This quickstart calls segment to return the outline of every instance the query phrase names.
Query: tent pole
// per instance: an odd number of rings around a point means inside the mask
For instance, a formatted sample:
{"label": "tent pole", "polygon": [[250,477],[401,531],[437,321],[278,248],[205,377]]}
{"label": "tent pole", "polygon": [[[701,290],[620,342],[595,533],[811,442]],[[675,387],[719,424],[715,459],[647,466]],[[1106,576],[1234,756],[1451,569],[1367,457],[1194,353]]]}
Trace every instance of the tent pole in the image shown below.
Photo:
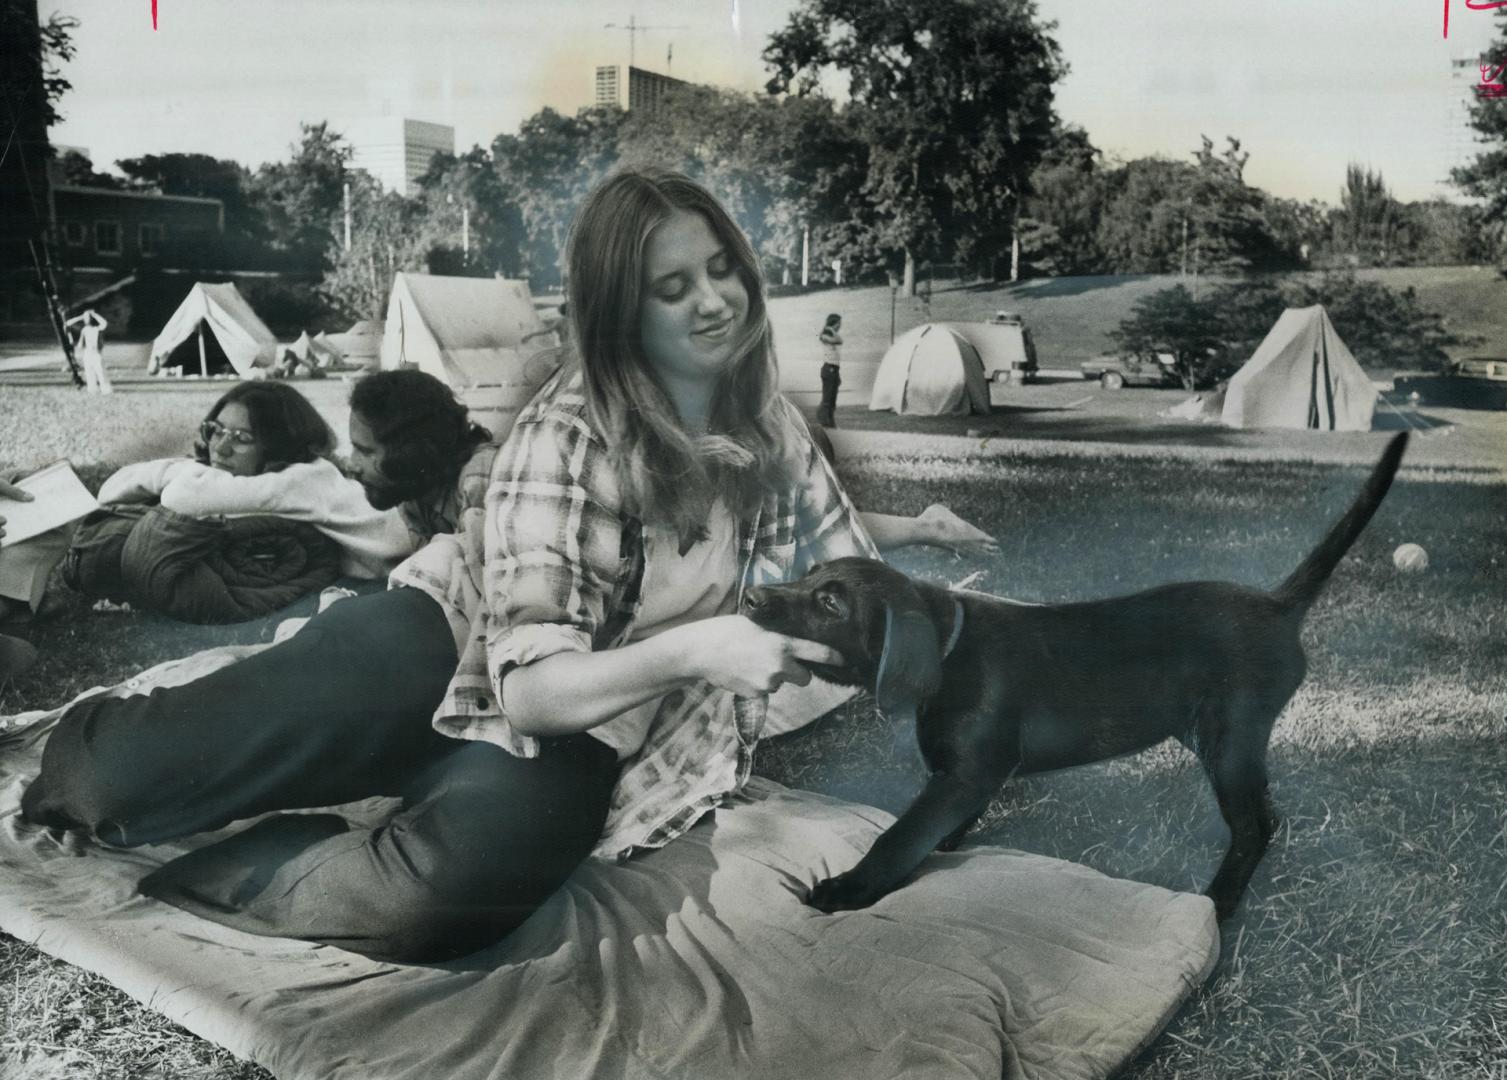
{"label": "tent pole", "polygon": [[207,362],[203,331],[203,322],[201,320],[197,328],[197,338],[200,366],[200,371],[201,377],[207,378]]}

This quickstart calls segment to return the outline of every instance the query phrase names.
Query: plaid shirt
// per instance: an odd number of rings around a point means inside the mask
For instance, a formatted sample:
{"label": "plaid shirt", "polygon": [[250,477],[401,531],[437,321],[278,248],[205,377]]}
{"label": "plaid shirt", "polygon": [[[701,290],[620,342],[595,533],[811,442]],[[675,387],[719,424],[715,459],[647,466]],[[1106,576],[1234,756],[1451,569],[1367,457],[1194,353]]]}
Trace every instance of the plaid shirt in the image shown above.
{"label": "plaid shirt", "polygon": [[[579,372],[563,372],[552,379],[522,413],[495,461],[484,511],[467,511],[455,535],[439,536],[395,571],[392,583],[420,588],[442,605],[455,633],[461,661],[433,723],[448,736],[489,741],[521,756],[537,755],[538,741],[515,730],[499,707],[501,677],[509,668],[568,650],[590,652],[626,643],[638,616],[645,561],[641,523],[623,511],[609,447],[588,424]],[[624,762],[597,854],[627,857],[635,848],[663,846],[745,783],[751,771],[753,748],[763,728],[767,698],[741,698],[699,679],[663,697],[642,749]],[[816,562],[847,555],[878,556],[876,549],[793,405],[778,398],[798,483],[769,495],[752,521],[738,522],[739,604],[748,586],[795,578]]]}
{"label": "plaid shirt", "polygon": [[397,509],[414,542],[415,550],[438,535],[459,532],[466,511],[482,509],[493,464],[499,448],[496,443],[486,442],[478,445],[463,466],[455,483],[445,485],[427,497],[400,503]]}

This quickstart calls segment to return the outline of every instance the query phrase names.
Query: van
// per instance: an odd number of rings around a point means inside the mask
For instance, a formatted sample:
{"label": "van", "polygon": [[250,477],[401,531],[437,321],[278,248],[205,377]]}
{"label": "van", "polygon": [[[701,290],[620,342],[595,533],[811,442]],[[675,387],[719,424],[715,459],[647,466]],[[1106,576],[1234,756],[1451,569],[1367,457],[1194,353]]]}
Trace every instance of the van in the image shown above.
{"label": "van", "polygon": [[1035,347],[1030,332],[1019,315],[999,310],[985,322],[955,322],[939,324],[957,333],[974,346],[980,357],[985,379],[1003,384],[1033,382],[1039,369]]}

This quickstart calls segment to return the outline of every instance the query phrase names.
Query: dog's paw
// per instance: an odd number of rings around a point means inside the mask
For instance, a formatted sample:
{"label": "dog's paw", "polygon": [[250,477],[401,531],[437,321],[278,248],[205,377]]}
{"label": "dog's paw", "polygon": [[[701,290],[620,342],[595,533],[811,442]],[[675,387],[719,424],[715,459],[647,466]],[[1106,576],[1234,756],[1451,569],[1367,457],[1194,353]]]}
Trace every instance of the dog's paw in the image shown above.
{"label": "dog's paw", "polygon": [[880,897],[850,874],[843,874],[819,882],[813,887],[807,899],[807,904],[826,913],[866,908]]}

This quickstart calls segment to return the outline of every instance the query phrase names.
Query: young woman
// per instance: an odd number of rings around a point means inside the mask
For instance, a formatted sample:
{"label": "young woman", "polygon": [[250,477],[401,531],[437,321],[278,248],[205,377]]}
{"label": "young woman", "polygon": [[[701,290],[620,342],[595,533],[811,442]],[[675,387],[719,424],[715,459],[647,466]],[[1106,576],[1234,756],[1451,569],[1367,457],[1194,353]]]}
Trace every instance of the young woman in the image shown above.
{"label": "young woman", "polygon": [[310,523],[342,548],[342,572],[354,577],[381,578],[412,550],[412,542],[397,514],[377,510],[367,502],[360,484],[344,476],[328,456],[336,443],[330,427],[304,395],[285,383],[256,381],[238,383],[216,402],[199,426],[191,458],[160,459],[128,465],[108,477],[97,496],[105,506],[152,502],[189,517],[267,515]]}
{"label": "young woman", "polygon": [[619,855],[669,841],[747,779],[769,692],[811,680],[804,662],[836,662],[828,647],[763,631],[735,610],[745,586],[798,574],[813,561],[876,550],[793,407],[776,393],[774,356],[758,264],[745,238],[707,191],[678,174],[642,169],[615,174],[586,198],[568,247],[569,309],[576,357],[522,414],[494,464],[482,527],[439,536],[395,572],[389,592],[337,602],[286,642],[194,682],[135,697],[81,701],[60,720],[22,808],[28,822],[89,828],[103,842],[131,846],[207,830],[268,810],[323,806],[376,794],[399,795],[402,807],[372,830],[326,815],[280,815],[161,867],[143,882],[141,891],[240,929],[323,941],[382,958],[415,961],[464,954],[501,938],[536,909],[592,850]]}

